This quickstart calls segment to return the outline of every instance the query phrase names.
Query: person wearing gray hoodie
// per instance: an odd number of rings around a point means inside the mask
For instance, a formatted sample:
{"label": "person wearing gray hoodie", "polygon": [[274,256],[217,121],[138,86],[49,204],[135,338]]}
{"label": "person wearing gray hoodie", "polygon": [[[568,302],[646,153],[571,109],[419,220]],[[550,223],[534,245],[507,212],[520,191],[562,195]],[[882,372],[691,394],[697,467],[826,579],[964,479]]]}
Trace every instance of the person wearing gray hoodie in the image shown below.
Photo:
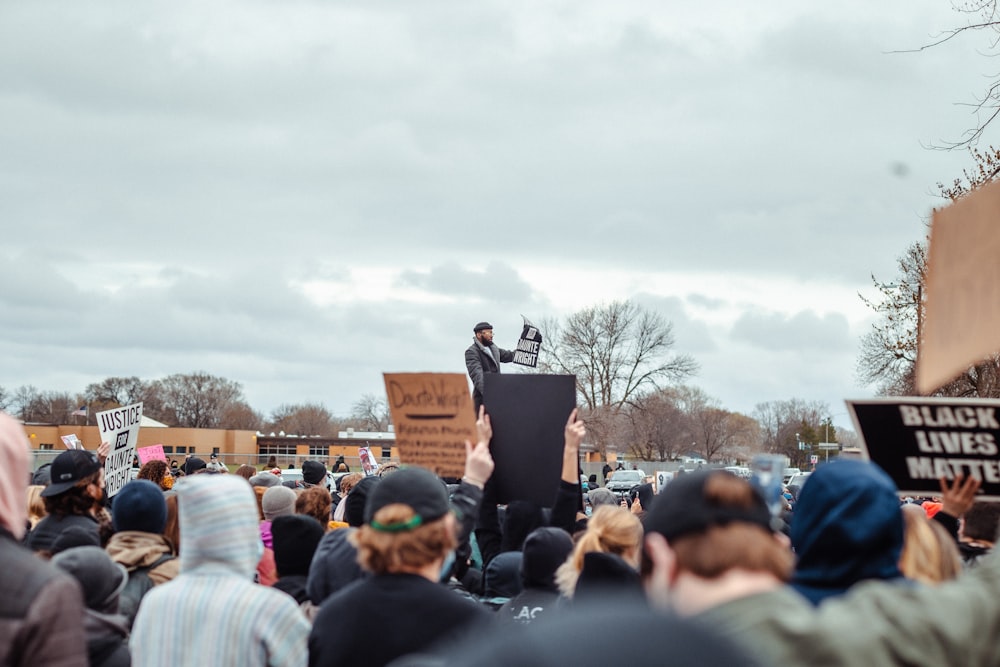
{"label": "person wearing gray hoodie", "polygon": [[52,557],[52,563],[74,577],[82,585],[86,607],[83,622],[87,645],[87,653],[90,667],[128,667],[131,661],[127,643],[128,635],[126,618],[119,613],[119,597],[128,580],[128,574],[124,567],[114,562],[104,550],[97,546],[82,546],[70,548]]}

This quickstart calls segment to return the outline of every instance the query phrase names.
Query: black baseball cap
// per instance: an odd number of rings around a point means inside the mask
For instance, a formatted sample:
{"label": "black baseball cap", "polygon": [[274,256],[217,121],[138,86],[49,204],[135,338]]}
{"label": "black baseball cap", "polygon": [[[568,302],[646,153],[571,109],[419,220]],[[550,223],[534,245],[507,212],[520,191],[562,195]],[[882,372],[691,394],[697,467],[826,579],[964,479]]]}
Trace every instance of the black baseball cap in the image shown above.
{"label": "black baseball cap", "polygon": [[[413,465],[380,480],[370,492],[366,503],[364,516],[365,522],[373,528],[385,532],[403,532],[436,520],[445,515],[450,509],[446,485],[429,470]],[[372,522],[373,517],[382,508],[396,503],[409,506],[416,516],[404,524],[383,525]]]}
{"label": "black baseball cap", "polygon": [[56,496],[74,487],[77,483],[99,471],[101,467],[93,453],[85,450],[74,449],[60,453],[53,461],[50,469],[51,483],[39,494],[44,497]]}
{"label": "black baseball cap", "polygon": [[492,330],[493,326],[489,323],[484,321],[475,325],[474,330],[473,328],[474,334],[484,330]]}
{"label": "black baseball cap", "polygon": [[750,506],[745,507],[716,501],[706,496],[705,489],[707,482],[715,475],[732,476],[728,471],[713,470],[686,474],[671,481],[658,496],[656,502],[643,521],[646,532],[655,532],[664,536],[668,542],[685,535],[701,533],[714,526],[722,526],[734,523],[747,523],[759,526],[772,532],[771,515],[766,504],[759,492],[746,481],[739,480],[751,488],[752,498]]}

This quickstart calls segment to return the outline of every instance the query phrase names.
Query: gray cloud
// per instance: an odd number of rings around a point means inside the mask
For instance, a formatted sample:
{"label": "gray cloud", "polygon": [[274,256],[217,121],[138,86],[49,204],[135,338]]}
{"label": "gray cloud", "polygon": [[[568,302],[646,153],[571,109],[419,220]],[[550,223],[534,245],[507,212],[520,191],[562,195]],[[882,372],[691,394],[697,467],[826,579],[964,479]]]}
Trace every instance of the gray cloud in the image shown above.
{"label": "gray cloud", "polygon": [[828,352],[841,352],[852,348],[853,344],[850,334],[847,320],[842,314],[832,313],[820,316],[811,311],[801,311],[794,314],[755,312],[744,313],[733,325],[730,335],[734,340],[742,341],[759,348],[770,350],[824,350]]}

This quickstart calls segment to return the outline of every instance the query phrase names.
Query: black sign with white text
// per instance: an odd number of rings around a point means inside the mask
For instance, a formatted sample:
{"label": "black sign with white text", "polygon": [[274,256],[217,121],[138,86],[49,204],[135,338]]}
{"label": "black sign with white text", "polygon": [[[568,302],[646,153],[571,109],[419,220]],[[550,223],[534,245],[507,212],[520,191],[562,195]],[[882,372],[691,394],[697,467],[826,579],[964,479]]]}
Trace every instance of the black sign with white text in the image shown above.
{"label": "black sign with white text", "polygon": [[902,494],[935,495],[940,493],[939,478],[952,479],[957,475],[972,476],[982,481],[981,492],[983,499],[1000,499],[1000,401],[983,399],[953,399],[899,397],[887,399],[847,401],[860,436],[871,460],[882,468],[896,483]]}
{"label": "black sign with white text", "polygon": [[539,330],[522,315],[522,318],[524,323],[521,335],[513,355],[513,363],[527,367],[536,368],[538,363],[538,357],[542,340],[542,336]]}

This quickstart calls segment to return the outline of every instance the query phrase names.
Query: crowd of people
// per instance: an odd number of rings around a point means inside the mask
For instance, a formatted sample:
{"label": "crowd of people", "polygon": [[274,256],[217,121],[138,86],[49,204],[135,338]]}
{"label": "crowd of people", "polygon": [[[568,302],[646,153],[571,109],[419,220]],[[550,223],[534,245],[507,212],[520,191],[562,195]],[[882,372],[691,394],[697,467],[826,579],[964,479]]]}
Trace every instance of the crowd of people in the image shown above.
{"label": "crowd of people", "polygon": [[303,481],[287,485],[267,467],[243,466],[230,475],[196,457],[177,467],[151,460],[110,500],[106,496],[99,453],[67,449],[48,466],[32,471],[30,448],[21,424],[0,412],[0,619],[0,665],[241,665],[562,665],[594,659],[616,663],[791,665],[795,664],[1000,665],[1000,563],[992,552],[1000,511],[994,503],[976,502],[977,479],[942,480],[939,498],[902,500],[888,475],[866,461],[837,461],[821,466],[776,517],[751,482],[719,469],[680,475],[660,490],[644,484],[631,503],[597,484],[580,484],[579,449],[587,430],[574,411],[565,426],[561,476],[552,507],[495,502],[490,417],[479,410],[476,443],[467,443],[465,474],[460,480],[443,480],[419,466],[384,467],[379,475],[347,474],[328,489],[325,464],[312,460],[303,465]]}

